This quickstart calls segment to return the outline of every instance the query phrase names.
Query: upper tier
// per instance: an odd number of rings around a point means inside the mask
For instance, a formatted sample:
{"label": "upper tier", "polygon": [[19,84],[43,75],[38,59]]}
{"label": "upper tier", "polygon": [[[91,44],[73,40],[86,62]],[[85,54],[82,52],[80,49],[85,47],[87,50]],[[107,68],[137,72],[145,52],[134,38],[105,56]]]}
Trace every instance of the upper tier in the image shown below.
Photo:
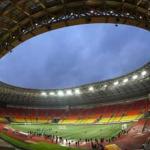
{"label": "upper tier", "polygon": [[150,89],[150,63],[148,63],[148,64],[141,68],[133,72],[123,76],[114,79],[93,83],[87,85],[83,85],[78,87],[74,87],[69,89],[41,90],[33,89],[26,89],[12,86],[1,82],[0,85],[0,104],[3,105],[25,106],[38,107],[55,107],[76,106],[87,105],[91,104],[94,105],[104,103],[112,103],[120,101],[126,101],[132,99],[143,97],[149,97]]}

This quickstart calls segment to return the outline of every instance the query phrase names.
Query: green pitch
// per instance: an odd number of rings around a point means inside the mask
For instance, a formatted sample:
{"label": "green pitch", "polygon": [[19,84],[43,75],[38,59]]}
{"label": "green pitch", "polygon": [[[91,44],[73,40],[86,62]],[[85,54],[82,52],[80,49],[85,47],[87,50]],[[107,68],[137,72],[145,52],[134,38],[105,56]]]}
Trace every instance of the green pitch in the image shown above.
{"label": "green pitch", "polygon": [[37,143],[33,144],[30,144],[23,141],[17,140],[4,134],[5,133],[0,133],[0,138],[1,138],[11,144],[20,149],[27,150],[80,150],[76,148],[72,148],[64,147],[54,144],[50,144],[42,142]]}
{"label": "green pitch", "polygon": [[18,130],[26,132],[31,131],[37,133],[51,135],[55,135],[60,136],[67,139],[74,139],[74,140],[90,138],[94,139],[95,138],[103,138],[108,139],[112,137],[117,135],[121,130],[122,129],[122,125],[121,124],[103,125],[68,125],[44,124],[36,124],[26,125],[16,124],[12,124],[9,126],[15,129],[19,129]]}

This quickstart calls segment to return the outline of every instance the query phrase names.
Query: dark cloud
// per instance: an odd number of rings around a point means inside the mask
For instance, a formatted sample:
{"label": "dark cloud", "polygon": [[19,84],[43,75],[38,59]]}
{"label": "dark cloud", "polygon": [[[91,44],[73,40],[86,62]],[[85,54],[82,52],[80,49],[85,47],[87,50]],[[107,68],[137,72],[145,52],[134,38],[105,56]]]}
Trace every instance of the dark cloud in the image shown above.
{"label": "dark cloud", "polygon": [[113,25],[95,24],[93,25],[86,25],[76,26],[64,28],[43,34],[33,38],[23,43],[14,49],[13,52],[8,54],[0,60],[0,80],[17,86],[35,88],[59,88],[75,86],[77,85],[104,80],[122,75],[134,70],[140,67],[146,63],[150,60],[150,52],[149,47],[150,35],[147,31],[133,27],[121,25],[117,27]]}

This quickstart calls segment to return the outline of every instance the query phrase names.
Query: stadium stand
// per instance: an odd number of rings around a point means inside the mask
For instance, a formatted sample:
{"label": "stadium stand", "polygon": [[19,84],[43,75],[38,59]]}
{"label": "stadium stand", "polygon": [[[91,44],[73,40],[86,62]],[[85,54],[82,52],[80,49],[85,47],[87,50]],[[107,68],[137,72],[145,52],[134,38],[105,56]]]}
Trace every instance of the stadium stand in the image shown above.
{"label": "stadium stand", "polygon": [[[146,141],[150,136],[150,124],[148,112],[150,109],[150,62],[141,68],[133,72],[120,77],[109,80],[89,84],[77,87],[81,92],[80,95],[76,94],[74,87],[70,88],[71,94],[67,94],[66,89],[61,89],[64,96],[60,98],[59,89],[54,90],[52,89],[45,90],[37,89],[26,89],[10,85],[0,82],[0,132],[5,133],[11,137],[20,140],[16,142],[23,141],[23,145],[29,144],[25,140],[32,140],[32,142],[37,142],[46,141],[51,145],[51,141],[47,141],[47,137],[41,136],[27,136],[24,134],[13,129],[8,129],[7,126],[9,123],[22,125],[24,128],[24,124],[34,125],[35,124],[40,126],[45,125],[51,125],[45,123],[56,123],[57,126],[67,126],[66,124],[80,125],[95,124],[94,126],[102,126],[103,130],[106,126],[117,125],[114,123],[119,123],[119,125],[130,122],[135,121],[131,127],[129,127],[128,132],[124,132],[118,133],[118,137],[112,138],[112,141],[107,141],[103,144],[112,144],[105,148],[111,147],[117,150],[118,145],[124,150],[130,150],[139,149],[144,143],[150,145]],[[114,23],[117,28],[119,24],[124,24],[136,26],[145,29],[149,31],[150,27],[150,22],[149,15],[150,9],[150,4],[149,0],[106,0],[103,2],[96,0],[83,0],[85,1],[77,0],[24,0],[20,1],[14,0],[2,0],[0,3],[0,11],[1,15],[0,20],[0,57],[3,57],[7,53],[12,52],[12,49],[21,43],[34,36],[49,31],[63,27],[81,24],[98,23]],[[76,106],[86,105],[91,107],[92,104],[97,105],[92,108],[85,107],[83,108],[77,108]],[[72,106],[68,109],[63,108],[61,110],[54,107],[61,107]],[[37,143],[31,146],[38,146],[37,150],[40,149],[41,143],[40,144]],[[146,97],[145,99],[134,101],[136,98],[140,98],[142,97]],[[93,87],[94,91],[89,91],[89,87]],[[57,140],[57,136],[53,135],[53,139]],[[48,148],[46,149],[60,149],[58,148]],[[119,103],[119,101],[125,101],[123,103]],[[45,149],[45,144],[41,149]],[[29,149],[28,145],[25,149]],[[127,99],[130,102],[125,102]],[[83,135],[87,135],[84,132]],[[99,133],[96,129],[95,131]]]}
{"label": "stadium stand", "polygon": [[143,117],[145,112],[146,112],[146,105],[145,100],[139,100],[135,102],[130,102],[125,104],[123,103],[112,105],[108,105],[100,106],[92,108],[70,108],[69,110],[63,109],[33,109],[9,107],[0,109],[0,121],[9,120],[7,121],[17,122],[24,123],[22,122],[31,123],[46,123],[51,122],[54,118],[59,118],[59,124],[88,124],[92,123],[103,124],[113,123],[124,122],[136,121]]}

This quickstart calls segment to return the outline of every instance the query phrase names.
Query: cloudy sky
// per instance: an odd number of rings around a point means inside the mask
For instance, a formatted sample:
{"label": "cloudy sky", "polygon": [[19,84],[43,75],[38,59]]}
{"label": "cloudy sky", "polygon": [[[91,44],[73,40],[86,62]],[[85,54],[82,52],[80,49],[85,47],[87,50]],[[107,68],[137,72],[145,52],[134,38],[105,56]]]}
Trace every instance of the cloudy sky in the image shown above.
{"label": "cloudy sky", "polygon": [[116,77],[125,74],[134,70],[142,66],[150,60],[150,36],[149,32],[141,29],[129,26],[120,25],[117,27],[111,24],[108,25],[104,24],[94,24],[92,25],[85,25],[75,26],[64,28],[57,30],[45,33],[29,40],[16,47],[13,52],[8,54],[1,59],[0,60],[0,80],[7,83],[18,86],[22,87],[33,88],[59,88],[70,87],[87,83],[104,80]]}

